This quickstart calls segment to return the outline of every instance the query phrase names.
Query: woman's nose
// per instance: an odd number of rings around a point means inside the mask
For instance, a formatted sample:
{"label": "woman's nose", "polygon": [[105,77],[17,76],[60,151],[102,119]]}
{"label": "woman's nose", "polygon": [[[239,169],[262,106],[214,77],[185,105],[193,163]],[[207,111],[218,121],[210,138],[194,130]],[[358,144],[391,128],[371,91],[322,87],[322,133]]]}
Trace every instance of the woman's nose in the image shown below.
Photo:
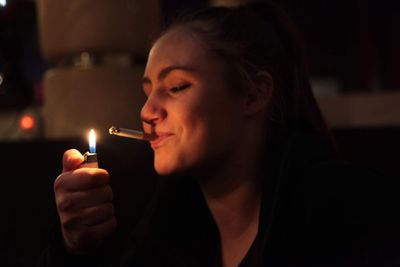
{"label": "woman's nose", "polygon": [[153,125],[165,118],[167,113],[161,101],[154,95],[150,95],[147,99],[141,110],[141,118],[144,123],[148,124]]}

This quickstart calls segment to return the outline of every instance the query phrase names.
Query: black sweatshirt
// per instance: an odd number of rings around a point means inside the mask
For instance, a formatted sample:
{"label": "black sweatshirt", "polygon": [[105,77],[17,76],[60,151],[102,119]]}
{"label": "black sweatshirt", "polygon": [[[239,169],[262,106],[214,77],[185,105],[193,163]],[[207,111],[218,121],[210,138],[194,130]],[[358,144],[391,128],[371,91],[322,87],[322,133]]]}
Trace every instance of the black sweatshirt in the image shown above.
{"label": "black sweatshirt", "polygon": [[[384,176],[373,171],[357,168],[338,160],[330,144],[324,139],[311,134],[297,133],[278,145],[273,154],[266,161],[267,170],[260,213],[258,235],[239,267],[262,266],[400,266],[399,205],[400,190],[387,184]],[[162,185],[145,214],[133,231],[127,244],[121,266],[126,267],[175,266],[208,267],[221,266],[221,247],[218,230],[200,189],[195,180],[188,177],[169,177],[164,180]],[[48,246],[38,266],[55,267],[106,266],[106,260],[100,249],[91,254],[79,257],[73,257],[67,254],[63,247],[59,225],[51,233]]]}

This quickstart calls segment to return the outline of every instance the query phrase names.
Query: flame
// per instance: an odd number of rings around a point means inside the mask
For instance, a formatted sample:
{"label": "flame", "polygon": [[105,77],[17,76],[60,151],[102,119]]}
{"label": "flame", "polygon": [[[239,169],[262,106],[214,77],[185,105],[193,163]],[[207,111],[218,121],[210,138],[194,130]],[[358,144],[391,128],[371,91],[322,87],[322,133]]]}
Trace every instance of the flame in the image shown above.
{"label": "flame", "polygon": [[93,129],[91,129],[89,135],[89,152],[92,153],[96,153],[96,137],[95,133]]}

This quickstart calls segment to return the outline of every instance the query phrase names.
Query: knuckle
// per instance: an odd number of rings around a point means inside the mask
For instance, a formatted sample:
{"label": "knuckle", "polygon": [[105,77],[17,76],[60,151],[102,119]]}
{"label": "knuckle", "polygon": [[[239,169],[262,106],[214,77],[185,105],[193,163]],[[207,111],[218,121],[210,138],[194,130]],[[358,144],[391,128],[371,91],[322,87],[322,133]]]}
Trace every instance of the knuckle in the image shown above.
{"label": "knuckle", "polygon": [[85,245],[91,238],[92,234],[89,230],[85,228],[85,229],[80,230],[80,232],[76,235],[75,240],[76,244],[79,244],[85,246]]}
{"label": "knuckle", "polygon": [[105,218],[107,218],[113,215],[113,205],[112,205],[109,203],[105,203],[99,206],[98,206],[95,212],[98,216]]}
{"label": "knuckle", "polygon": [[75,228],[76,221],[77,220],[72,217],[74,216],[62,215],[64,216],[60,216],[60,222],[62,227],[67,230],[71,230]]}
{"label": "knuckle", "polygon": [[53,186],[54,192],[56,192],[60,190],[61,188],[62,190],[63,184],[63,174],[60,174],[55,180]]}
{"label": "knuckle", "polygon": [[88,183],[92,184],[96,184],[98,183],[100,178],[101,178],[98,172],[98,170],[95,170],[89,169],[87,173],[87,179]]}
{"label": "knuckle", "polygon": [[108,172],[104,170],[100,170],[100,171],[95,174],[97,175],[95,175],[97,179],[102,179],[100,180],[106,184],[109,182],[109,176]]}
{"label": "knuckle", "polygon": [[96,186],[104,185],[108,185],[109,183],[109,174],[104,171],[96,169],[89,169],[87,173],[87,182],[92,185],[98,185]]}
{"label": "knuckle", "polygon": [[84,221],[86,217],[80,213],[75,212],[71,213],[63,212],[64,213],[60,214],[60,220],[61,224],[64,229],[77,231],[80,230],[85,227]]}
{"label": "knuckle", "polygon": [[58,210],[63,211],[67,211],[72,209],[75,205],[74,201],[69,198],[68,198],[64,196],[60,196],[59,200],[57,202],[57,206]]}
{"label": "knuckle", "polygon": [[77,178],[79,175],[79,184],[80,184],[82,188],[90,188],[95,186],[98,182],[94,173],[92,170],[84,170],[80,169],[77,173],[76,171]]}

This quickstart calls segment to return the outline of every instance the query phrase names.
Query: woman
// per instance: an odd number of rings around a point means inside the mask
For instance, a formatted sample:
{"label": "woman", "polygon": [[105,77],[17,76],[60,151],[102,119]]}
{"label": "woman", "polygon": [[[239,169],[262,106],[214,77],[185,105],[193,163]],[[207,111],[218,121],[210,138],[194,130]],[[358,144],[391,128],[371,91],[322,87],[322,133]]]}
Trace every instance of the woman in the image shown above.
{"label": "woman", "polygon": [[[124,266],[308,266],[338,261],[352,254],[353,245],[343,244],[358,239],[348,235],[355,229],[349,227],[341,209],[335,209],[347,197],[337,198],[337,188],[330,187],[358,173],[337,162],[330,136],[312,94],[299,45],[292,31],[288,18],[281,10],[270,4],[255,4],[236,8],[210,8],[190,15],[173,24],[155,43],[150,52],[143,80],[143,88],[148,98],[141,112],[145,131],[156,136],[150,143],[154,153],[154,167],[160,175],[169,176],[155,198],[146,215],[136,228],[123,261]],[[55,234],[45,260],[48,266],[100,266],[105,263],[96,251],[116,227],[107,170],[80,168],[83,156],[75,150],[69,150],[63,157],[64,170],[55,182],[56,201],[61,224],[59,238]]]}

